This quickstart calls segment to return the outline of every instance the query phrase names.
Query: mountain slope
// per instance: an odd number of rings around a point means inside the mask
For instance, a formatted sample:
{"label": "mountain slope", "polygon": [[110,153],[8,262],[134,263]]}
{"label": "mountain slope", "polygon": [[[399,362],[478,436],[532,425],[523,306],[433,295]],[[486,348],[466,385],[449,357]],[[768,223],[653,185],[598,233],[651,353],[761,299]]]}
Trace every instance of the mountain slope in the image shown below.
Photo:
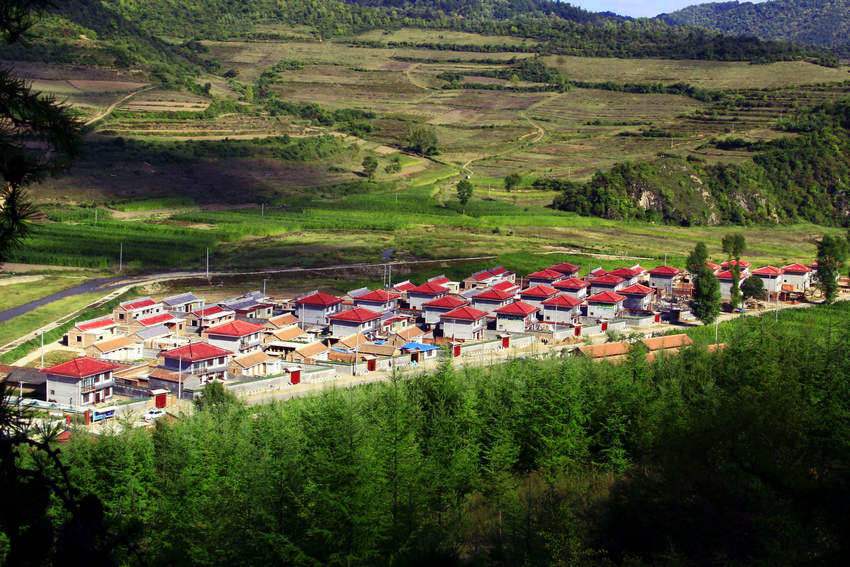
{"label": "mountain slope", "polygon": [[791,41],[817,46],[846,47],[850,41],[850,0],[774,0],[756,4],[749,2],[725,2],[696,5],[668,14],[662,14],[657,17],[671,25],[684,25],[701,27],[727,34],[740,35],[754,35],[761,38]]}

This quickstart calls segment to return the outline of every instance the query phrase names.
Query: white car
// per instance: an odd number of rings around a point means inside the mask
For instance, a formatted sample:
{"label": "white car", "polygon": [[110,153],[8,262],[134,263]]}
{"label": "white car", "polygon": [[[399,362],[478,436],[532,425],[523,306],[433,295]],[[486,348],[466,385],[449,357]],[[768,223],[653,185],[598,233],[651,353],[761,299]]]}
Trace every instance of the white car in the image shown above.
{"label": "white car", "polygon": [[155,408],[148,410],[143,416],[144,421],[151,421],[159,418],[165,415],[166,412],[162,409]]}

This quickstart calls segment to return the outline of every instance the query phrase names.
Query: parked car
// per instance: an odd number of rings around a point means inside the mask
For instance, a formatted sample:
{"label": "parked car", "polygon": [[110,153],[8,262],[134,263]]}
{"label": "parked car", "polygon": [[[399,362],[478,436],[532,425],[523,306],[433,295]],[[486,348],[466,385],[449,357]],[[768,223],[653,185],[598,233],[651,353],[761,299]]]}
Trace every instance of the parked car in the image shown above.
{"label": "parked car", "polygon": [[143,419],[146,421],[151,421],[159,418],[165,415],[166,412],[163,409],[155,408],[149,410],[144,414]]}

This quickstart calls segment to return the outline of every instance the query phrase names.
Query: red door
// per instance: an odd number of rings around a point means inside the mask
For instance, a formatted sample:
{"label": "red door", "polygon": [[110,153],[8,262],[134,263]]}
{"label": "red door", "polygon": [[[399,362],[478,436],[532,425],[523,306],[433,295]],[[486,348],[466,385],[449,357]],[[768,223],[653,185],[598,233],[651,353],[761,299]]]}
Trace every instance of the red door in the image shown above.
{"label": "red door", "polygon": [[505,348],[509,348],[510,342],[510,338],[509,336],[506,336],[502,337],[502,347]]}
{"label": "red door", "polygon": [[459,357],[461,354],[461,345],[454,345],[453,348],[453,356],[455,357]]}
{"label": "red door", "polygon": [[367,371],[371,372],[376,370],[376,359],[369,359],[371,360],[367,360]]}
{"label": "red door", "polygon": [[300,383],[300,379],[301,371],[299,370],[293,370],[290,374],[290,383],[294,385]]}
{"label": "red door", "polygon": [[603,322],[601,326],[601,328],[602,332],[603,332],[607,331],[608,325],[608,323],[607,322]]}
{"label": "red door", "polygon": [[580,326],[576,326],[574,329],[574,333],[576,337],[581,336],[581,328]]}
{"label": "red door", "polygon": [[660,321],[660,314],[658,313],[657,312],[654,316],[654,321],[655,323],[659,323]]}
{"label": "red door", "polygon": [[166,407],[167,399],[167,393],[160,393],[155,396],[155,408],[161,409]]}

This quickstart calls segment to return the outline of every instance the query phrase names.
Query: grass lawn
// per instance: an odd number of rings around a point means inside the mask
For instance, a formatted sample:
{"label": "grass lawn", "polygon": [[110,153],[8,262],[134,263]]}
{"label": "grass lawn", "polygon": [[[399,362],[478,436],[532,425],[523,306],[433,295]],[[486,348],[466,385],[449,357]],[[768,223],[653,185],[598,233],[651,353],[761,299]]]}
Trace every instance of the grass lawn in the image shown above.
{"label": "grass lawn", "polygon": [[14,284],[0,285],[0,311],[12,308],[80,284],[84,282],[86,278],[82,277],[68,277],[46,276],[37,280]]}
{"label": "grass lawn", "polygon": [[[75,351],[65,350],[54,350],[45,353],[44,358],[44,367],[47,368],[60,364],[78,357],[79,353]],[[41,363],[40,357],[29,362],[24,366],[35,368],[40,367]]]}
{"label": "grass lawn", "polygon": [[20,337],[85,306],[103,295],[99,293],[90,293],[63,299],[38,308],[24,315],[15,318],[0,325],[0,347]]}

